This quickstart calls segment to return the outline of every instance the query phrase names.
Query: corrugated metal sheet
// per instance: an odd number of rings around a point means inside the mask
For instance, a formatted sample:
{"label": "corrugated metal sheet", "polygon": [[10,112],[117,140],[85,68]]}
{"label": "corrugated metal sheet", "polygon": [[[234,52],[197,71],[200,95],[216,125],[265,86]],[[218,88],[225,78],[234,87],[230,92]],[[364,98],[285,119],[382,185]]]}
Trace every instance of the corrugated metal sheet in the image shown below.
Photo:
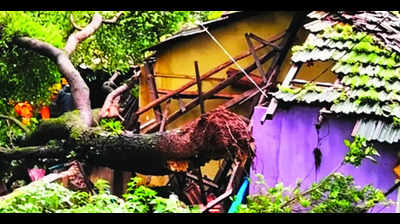
{"label": "corrugated metal sheet", "polygon": [[396,127],[391,123],[385,121],[374,119],[361,119],[359,125],[355,127],[355,134],[364,137],[368,140],[375,140],[381,142],[387,142],[391,144],[391,143],[398,142],[400,139],[400,128]]}

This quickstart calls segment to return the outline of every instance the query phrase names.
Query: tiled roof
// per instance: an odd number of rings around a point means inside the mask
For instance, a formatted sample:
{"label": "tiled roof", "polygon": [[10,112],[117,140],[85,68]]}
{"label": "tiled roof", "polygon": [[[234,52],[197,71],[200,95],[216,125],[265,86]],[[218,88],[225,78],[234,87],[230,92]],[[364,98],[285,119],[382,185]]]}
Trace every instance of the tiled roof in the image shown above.
{"label": "tiled roof", "polygon": [[280,100],[287,102],[303,102],[309,104],[318,102],[319,103],[333,103],[333,101],[339,98],[341,91],[336,90],[332,88],[324,88],[319,92],[314,91],[306,92],[302,93],[302,92],[295,94],[288,92],[279,91],[275,93],[272,94],[274,97]]}
{"label": "tiled roof", "polygon": [[[292,62],[329,61],[334,63],[331,71],[335,73],[342,84],[346,88],[340,89],[326,88],[317,92],[300,90],[292,87],[295,91],[281,90],[273,94],[275,98],[287,102],[320,103],[330,103],[329,110],[335,113],[349,115],[349,114],[364,115],[372,120],[363,119],[357,127],[357,134],[371,140],[385,141],[392,143],[400,140],[400,128],[391,124],[392,119],[400,118],[400,19],[395,13],[383,11],[366,12],[362,11],[348,12],[326,12],[316,11],[309,14],[310,18],[317,19],[303,26],[311,32],[304,45],[292,47],[293,55]],[[398,133],[399,137],[393,137],[394,133]],[[378,129],[371,131],[372,126]]]}

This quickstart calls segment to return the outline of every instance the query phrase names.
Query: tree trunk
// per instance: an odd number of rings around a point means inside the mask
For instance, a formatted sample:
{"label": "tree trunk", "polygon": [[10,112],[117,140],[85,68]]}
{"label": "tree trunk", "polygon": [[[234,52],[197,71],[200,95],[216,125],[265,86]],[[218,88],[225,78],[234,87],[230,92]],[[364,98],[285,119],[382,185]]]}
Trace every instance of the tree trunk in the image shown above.
{"label": "tree trunk", "polygon": [[[71,129],[55,125],[48,129],[44,128],[33,134],[38,138],[42,135],[48,136],[47,132],[54,132],[58,129],[69,132],[64,134],[65,140],[54,143],[50,146],[26,147],[11,151],[0,150],[0,159],[15,159],[27,157],[34,158],[58,157],[63,159],[73,150],[76,154],[76,159],[83,161],[91,165],[104,166],[114,169],[126,171],[135,171],[149,175],[164,175],[176,171],[186,171],[194,162],[201,165],[211,160],[224,158],[227,154],[235,158],[242,159],[244,155],[252,155],[251,144],[253,140],[246,128],[246,123],[237,115],[224,109],[219,108],[204,115],[180,128],[169,131],[149,134],[132,134],[120,135],[107,132],[100,127],[81,129]],[[56,123],[60,124],[61,119],[65,119],[67,125],[74,122],[65,118],[73,115],[75,120],[80,117],[75,110],[58,119]]]}

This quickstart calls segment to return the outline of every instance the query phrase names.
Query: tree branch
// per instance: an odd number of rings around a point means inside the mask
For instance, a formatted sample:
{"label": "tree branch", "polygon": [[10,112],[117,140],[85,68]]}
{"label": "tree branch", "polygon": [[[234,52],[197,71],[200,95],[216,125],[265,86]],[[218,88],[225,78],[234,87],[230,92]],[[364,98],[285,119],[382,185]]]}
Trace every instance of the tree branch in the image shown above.
{"label": "tree branch", "polygon": [[81,31],[83,28],[79,26],[75,23],[73,18],[73,14],[71,12],[70,17],[70,21],[73,27],[78,30]]}
{"label": "tree branch", "polygon": [[19,46],[38,52],[38,53],[47,57],[54,61],[57,65],[59,70],[66,78],[70,84],[75,105],[81,112],[81,119],[84,124],[90,127],[93,123],[91,113],[91,108],[89,94],[90,94],[89,89],[87,85],[81,76],[79,72],[74,66],[67,55],[61,50],[47,43],[33,38],[25,37],[18,37],[14,40]]}
{"label": "tree branch", "polygon": [[123,15],[124,12],[123,11],[119,11],[112,19],[107,20],[103,20],[103,23],[110,24],[115,24],[119,18],[119,17]]}
{"label": "tree branch", "polygon": [[74,52],[78,44],[82,42],[84,40],[92,35],[98,29],[99,29],[102,24],[103,20],[103,18],[99,13],[95,13],[93,17],[91,22],[88,25],[78,32],[71,34],[68,38],[66,45],[64,49],[68,57]]}
{"label": "tree branch", "polygon": [[[223,158],[229,153],[241,161],[251,154],[250,144],[253,140],[250,133],[246,129],[246,123],[241,120],[238,115],[223,109],[216,109],[191,122],[180,128],[168,131],[149,134],[141,134],[119,135],[110,133],[99,127],[84,129],[76,129],[72,119],[68,122],[63,122],[67,117],[61,117],[54,120],[45,127],[40,127],[40,133],[46,137],[55,132],[64,133],[65,141],[58,141],[48,146],[23,147],[12,150],[0,149],[0,159],[39,158],[46,158],[50,157],[62,159],[72,150],[77,154],[76,158],[90,164],[104,166],[120,170],[131,171],[135,170],[143,174],[164,175],[172,172],[172,162],[189,162],[194,161],[202,165],[211,160]],[[44,142],[32,142],[36,145]],[[75,112],[68,112],[70,117]],[[35,139],[41,137],[37,134]],[[236,140],[234,144],[232,137]],[[79,117],[77,113],[74,117]]]}
{"label": "tree branch", "polygon": [[13,117],[8,116],[1,114],[0,113],[0,118],[7,119],[12,121],[27,133],[29,133],[30,132],[28,128],[23,125],[20,121]]}
{"label": "tree branch", "polygon": [[107,96],[101,109],[99,113],[100,118],[108,117],[112,117],[119,116],[119,111],[117,110],[113,110],[112,107],[117,108],[119,108],[118,105],[120,97],[119,96],[126,91],[132,88],[133,87],[135,82],[140,75],[140,70],[139,72],[135,72],[135,74],[130,78],[129,78],[127,82],[114,90],[110,93]]}

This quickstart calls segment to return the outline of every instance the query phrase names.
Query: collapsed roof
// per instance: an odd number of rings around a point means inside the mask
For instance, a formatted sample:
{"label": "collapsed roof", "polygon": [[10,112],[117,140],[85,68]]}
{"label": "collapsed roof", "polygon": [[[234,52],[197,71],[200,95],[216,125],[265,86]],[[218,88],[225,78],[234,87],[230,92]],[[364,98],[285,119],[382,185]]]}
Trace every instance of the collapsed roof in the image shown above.
{"label": "collapsed roof", "polygon": [[[278,92],[272,94],[280,101],[324,105],[330,113],[345,115],[357,115],[361,118],[356,124],[352,134],[364,137],[368,140],[376,140],[380,142],[394,143],[400,141],[400,16],[398,12],[378,11],[351,11],[327,12],[315,11],[308,15],[313,21],[303,26],[311,32],[303,45],[293,47],[292,62],[297,63],[320,61],[333,61],[331,71],[337,75],[338,82],[330,87],[320,87],[309,83],[300,88],[294,86],[280,87]],[[320,73],[314,75],[324,75]]]}

